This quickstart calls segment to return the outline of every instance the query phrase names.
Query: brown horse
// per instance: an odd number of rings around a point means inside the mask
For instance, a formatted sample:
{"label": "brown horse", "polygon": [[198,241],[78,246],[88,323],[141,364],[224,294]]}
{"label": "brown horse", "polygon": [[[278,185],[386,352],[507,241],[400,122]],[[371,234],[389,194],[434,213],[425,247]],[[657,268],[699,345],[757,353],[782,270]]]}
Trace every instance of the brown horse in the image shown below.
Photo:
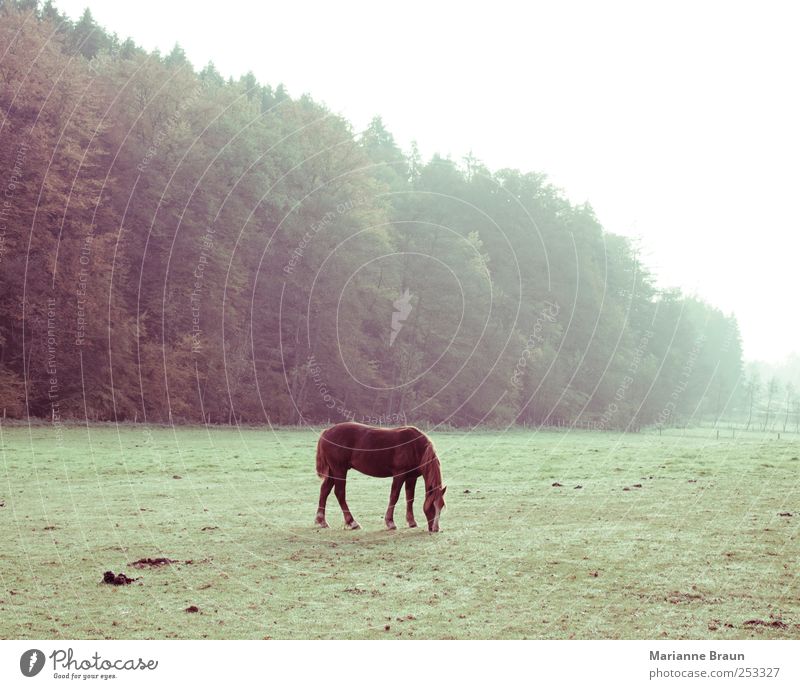
{"label": "brown horse", "polygon": [[431,440],[416,427],[378,428],[352,422],[338,424],[323,431],[317,444],[316,465],[317,474],[322,480],[319,503],[315,524],[326,529],[325,509],[328,496],[333,489],[344,515],[346,529],[359,529],[359,525],[353,517],[346,502],[345,489],[347,472],[351,467],[372,477],[393,478],[385,521],[387,529],[395,529],[394,510],[401,488],[405,484],[407,507],[406,516],[409,527],[417,527],[412,509],[417,478],[423,476],[426,491],[423,508],[430,532],[438,532],[440,514],[445,505],[444,498],[446,487],[442,485],[440,464]]}

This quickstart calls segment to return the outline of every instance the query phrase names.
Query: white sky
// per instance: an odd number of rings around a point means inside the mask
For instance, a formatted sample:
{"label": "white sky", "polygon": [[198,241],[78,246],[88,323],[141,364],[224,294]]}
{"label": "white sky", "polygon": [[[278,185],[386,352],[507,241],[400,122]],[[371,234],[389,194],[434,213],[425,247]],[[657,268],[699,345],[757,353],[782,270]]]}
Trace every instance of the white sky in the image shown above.
{"label": "white sky", "polygon": [[510,167],[545,172],[574,202],[590,201],[608,231],[640,237],[644,259],[665,285],[676,285],[739,317],[746,357],[774,360],[800,348],[800,323],[794,302],[798,292],[800,157],[800,25],[792,3],[760,2],[547,2],[513,3],[497,0],[477,4],[406,0],[401,3],[357,2],[198,2],[154,0],[55,0],[58,7],[76,19],[88,5],[98,23],[148,49],[170,50],[177,40],[197,68],[212,60],[222,74],[238,76],[250,70],[265,84],[283,83],[294,97],[306,91],[362,128],[378,113],[404,149],[415,138],[425,158],[436,152],[459,158],[471,151],[491,168]]}

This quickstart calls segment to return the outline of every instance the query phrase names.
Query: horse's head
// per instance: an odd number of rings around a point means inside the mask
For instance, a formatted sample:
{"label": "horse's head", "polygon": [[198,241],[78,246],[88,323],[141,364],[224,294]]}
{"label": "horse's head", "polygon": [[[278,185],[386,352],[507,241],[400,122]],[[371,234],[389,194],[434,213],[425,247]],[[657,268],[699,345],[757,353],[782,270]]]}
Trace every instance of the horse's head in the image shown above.
{"label": "horse's head", "polygon": [[439,532],[439,521],[441,512],[445,506],[444,495],[446,491],[446,486],[440,486],[426,492],[426,496],[423,508],[428,524],[429,531],[434,532]]}

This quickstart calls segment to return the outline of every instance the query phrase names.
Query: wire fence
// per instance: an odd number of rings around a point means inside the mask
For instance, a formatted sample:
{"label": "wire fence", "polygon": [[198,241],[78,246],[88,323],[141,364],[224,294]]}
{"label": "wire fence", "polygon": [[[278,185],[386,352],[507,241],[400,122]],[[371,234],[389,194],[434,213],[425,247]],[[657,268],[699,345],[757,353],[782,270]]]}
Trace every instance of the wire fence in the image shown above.
{"label": "wire fence", "polygon": [[645,433],[671,437],[693,437],[705,439],[730,440],[742,439],[755,440],[800,440],[800,433],[794,424],[773,423],[769,425],[738,422],[719,421],[715,423],[690,423],[665,427],[653,426],[642,429]]}

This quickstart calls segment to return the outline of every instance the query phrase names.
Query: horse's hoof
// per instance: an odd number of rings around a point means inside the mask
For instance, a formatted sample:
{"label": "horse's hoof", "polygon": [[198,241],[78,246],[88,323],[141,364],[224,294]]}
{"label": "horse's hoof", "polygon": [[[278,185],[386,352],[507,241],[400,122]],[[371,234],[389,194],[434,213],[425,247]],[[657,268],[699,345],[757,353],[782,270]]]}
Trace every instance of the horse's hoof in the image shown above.
{"label": "horse's hoof", "polygon": [[349,530],[357,530],[361,528],[359,524],[357,522],[353,521],[354,522],[347,523],[345,524],[345,528]]}
{"label": "horse's hoof", "polygon": [[396,530],[397,528],[394,522],[391,523],[387,523],[386,527],[388,531],[389,530]]}
{"label": "horse's hoof", "polygon": [[408,526],[410,528],[417,528],[417,523],[413,522],[415,523],[409,523]]}
{"label": "horse's hoof", "polygon": [[320,528],[329,528],[329,523],[325,522],[316,521],[314,525],[315,527]]}

